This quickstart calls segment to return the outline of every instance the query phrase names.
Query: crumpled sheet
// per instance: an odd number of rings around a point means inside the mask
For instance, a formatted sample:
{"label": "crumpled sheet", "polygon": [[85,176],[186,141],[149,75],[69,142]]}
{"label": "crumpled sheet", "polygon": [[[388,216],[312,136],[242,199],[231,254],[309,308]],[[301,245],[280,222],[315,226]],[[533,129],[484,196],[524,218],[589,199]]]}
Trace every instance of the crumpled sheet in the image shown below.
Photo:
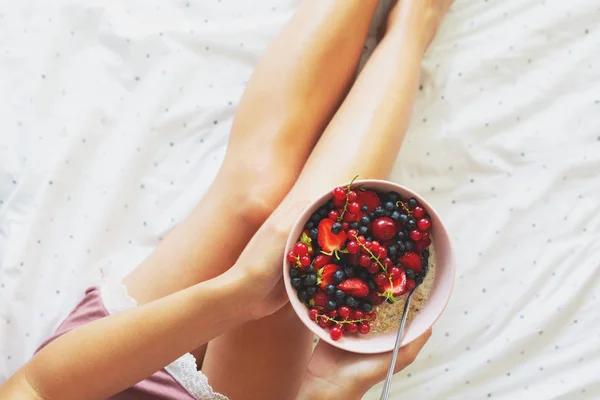
{"label": "crumpled sheet", "polygon": [[[423,64],[422,86],[411,127],[392,178],[424,194],[443,216],[454,239],[458,270],[454,294],[428,345],[414,365],[396,376],[392,398],[445,399],[600,399],[600,316],[600,241],[600,5],[594,0],[458,0]],[[50,2],[3,2],[0,12],[0,381],[20,367],[82,296],[84,288],[107,275],[123,276],[135,267],[202,196],[221,164],[234,110],[257,58],[297,7],[298,0],[133,2],[55,0]],[[378,399],[379,386],[365,398]]]}

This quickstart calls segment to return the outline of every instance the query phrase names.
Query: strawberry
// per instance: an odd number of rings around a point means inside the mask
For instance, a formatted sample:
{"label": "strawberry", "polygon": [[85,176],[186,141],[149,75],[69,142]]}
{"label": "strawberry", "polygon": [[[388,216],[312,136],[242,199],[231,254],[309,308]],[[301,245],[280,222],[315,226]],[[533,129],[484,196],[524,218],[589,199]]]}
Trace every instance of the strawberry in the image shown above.
{"label": "strawberry", "polygon": [[318,307],[325,308],[328,301],[328,297],[326,293],[322,291],[320,291],[316,293],[314,298],[309,301],[316,307]]}
{"label": "strawberry", "polygon": [[331,263],[332,259],[332,256],[321,254],[315,257],[312,263],[313,266],[315,270],[318,270],[326,265]]}
{"label": "strawberry", "polygon": [[417,251],[421,252],[430,245],[432,244],[431,239],[427,238],[427,239],[415,242],[415,247]]}
{"label": "strawberry", "polygon": [[321,289],[325,290],[328,285],[334,283],[333,279],[333,275],[339,270],[341,270],[341,267],[335,264],[328,264],[318,270],[318,283]]}
{"label": "strawberry", "polygon": [[422,270],[421,258],[420,255],[414,252],[407,252],[401,256],[399,260],[404,268],[408,268],[412,269],[416,273],[420,273]]}
{"label": "strawberry", "polygon": [[357,201],[361,206],[365,204],[368,208],[368,212],[373,212],[377,206],[381,206],[381,202],[376,192],[372,191],[357,191],[358,197]]}
{"label": "strawberry", "polygon": [[406,286],[406,290],[409,291],[413,290],[416,286],[416,282],[414,280],[410,279],[407,278]]}
{"label": "strawberry", "polygon": [[369,292],[369,287],[365,282],[358,278],[349,278],[340,283],[337,287],[341,290],[347,295],[352,296],[356,298],[363,298],[368,296]]}
{"label": "strawberry", "polygon": [[368,298],[373,306],[377,306],[381,304],[385,301],[385,298],[378,293],[378,292],[374,290],[370,292]]}
{"label": "strawberry", "polygon": [[337,234],[332,233],[331,229],[334,223],[335,222],[327,218],[322,220],[319,224],[318,229],[318,235],[317,237],[319,245],[325,253],[330,253],[341,249],[347,238],[347,234],[343,230]]}
{"label": "strawberry", "polygon": [[391,281],[387,282],[383,285],[378,286],[378,287],[384,298],[393,303],[396,302],[396,297],[402,295],[408,291],[407,286],[407,279],[404,270],[400,270],[400,273],[394,276]]}

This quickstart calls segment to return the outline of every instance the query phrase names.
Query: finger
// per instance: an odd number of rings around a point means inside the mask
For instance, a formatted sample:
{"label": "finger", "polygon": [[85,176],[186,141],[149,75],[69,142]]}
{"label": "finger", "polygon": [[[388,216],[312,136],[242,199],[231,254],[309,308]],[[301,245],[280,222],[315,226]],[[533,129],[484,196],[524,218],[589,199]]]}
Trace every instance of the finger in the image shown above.
{"label": "finger", "polygon": [[432,331],[430,327],[425,333],[416,339],[412,342],[405,346],[400,349],[394,370],[394,373],[396,373],[407,367],[409,365],[413,363],[420,352],[424,346],[431,336]]}

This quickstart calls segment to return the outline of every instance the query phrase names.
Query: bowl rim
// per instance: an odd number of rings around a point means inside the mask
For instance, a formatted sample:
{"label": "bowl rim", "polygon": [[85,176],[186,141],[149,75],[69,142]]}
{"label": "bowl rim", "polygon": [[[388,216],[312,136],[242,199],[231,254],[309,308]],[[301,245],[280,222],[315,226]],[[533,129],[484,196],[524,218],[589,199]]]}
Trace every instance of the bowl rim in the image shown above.
{"label": "bowl rim", "polygon": [[[373,354],[389,352],[393,349],[393,341],[390,342],[391,346],[376,346],[372,348],[366,348],[362,345],[357,348],[350,348],[341,341],[333,341],[326,330],[314,323],[308,323],[301,317],[300,312],[307,313],[307,307],[297,299],[296,291],[291,285],[288,269],[287,255],[298,239],[295,233],[299,226],[303,226],[310,217],[314,208],[320,206],[331,193],[332,188],[319,196],[307,205],[294,223],[286,242],[283,259],[283,273],[285,289],[291,305],[301,322],[320,339],[340,349],[351,352],[365,354]],[[456,273],[456,267],[453,247],[446,227],[436,210],[418,193],[407,187],[391,181],[378,179],[360,179],[337,186],[346,187],[350,184],[354,187],[358,185],[364,185],[368,189],[371,184],[387,186],[392,190],[399,189],[399,192],[407,192],[417,199],[422,206],[426,209],[430,216],[434,216],[439,223],[439,226],[447,240],[448,255],[447,257],[450,270],[450,285],[437,315],[416,334],[412,338],[403,337],[402,346],[406,345],[418,338],[434,325],[444,312],[449,302],[454,288]],[[369,341],[369,337],[359,340]],[[436,238],[432,236],[434,243]],[[423,308],[427,308],[427,304]]]}

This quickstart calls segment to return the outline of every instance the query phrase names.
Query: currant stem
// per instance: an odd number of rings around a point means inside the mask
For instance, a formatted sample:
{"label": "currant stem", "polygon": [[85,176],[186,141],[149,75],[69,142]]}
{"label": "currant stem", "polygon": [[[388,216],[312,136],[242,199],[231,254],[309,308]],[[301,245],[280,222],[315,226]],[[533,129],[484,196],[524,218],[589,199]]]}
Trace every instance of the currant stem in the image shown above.
{"label": "currant stem", "polygon": [[374,253],[372,253],[370,249],[369,249],[362,243],[358,240],[358,236],[356,234],[354,237],[359,246],[364,249],[368,252],[372,260],[374,260],[383,270],[386,274],[388,276],[387,269],[380,261],[379,258],[374,255]]}
{"label": "currant stem", "polygon": [[348,194],[350,191],[353,183],[358,177],[358,175],[356,175],[351,181],[348,185],[346,189],[346,197],[344,207],[341,214],[340,215],[337,220],[339,222],[341,222],[349,205],[349,201]]}

